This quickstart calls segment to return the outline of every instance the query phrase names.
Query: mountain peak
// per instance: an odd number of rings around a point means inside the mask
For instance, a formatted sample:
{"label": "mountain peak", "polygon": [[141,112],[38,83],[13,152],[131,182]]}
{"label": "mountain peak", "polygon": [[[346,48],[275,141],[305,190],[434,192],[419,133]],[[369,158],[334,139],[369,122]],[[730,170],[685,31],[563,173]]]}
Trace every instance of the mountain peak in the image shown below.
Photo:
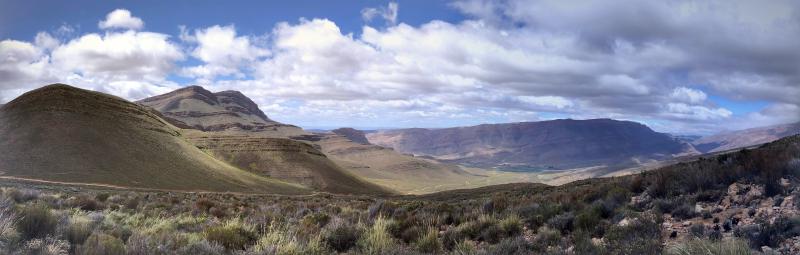
{"label": "mountain peak", "polygon": [[165,94],[143,99],[139,103],[152,108],[162,113],[168,121],[177,123],[204,131],[241,130],[246,131],[259,131],[285,129],[291,129],[291,133],[301,133],[302,129],[289,125],[281,124],[270,119],[265,113],[261,111],[256,103],[239,91],[229,90],[213,93],[200,86],[189,86]]}

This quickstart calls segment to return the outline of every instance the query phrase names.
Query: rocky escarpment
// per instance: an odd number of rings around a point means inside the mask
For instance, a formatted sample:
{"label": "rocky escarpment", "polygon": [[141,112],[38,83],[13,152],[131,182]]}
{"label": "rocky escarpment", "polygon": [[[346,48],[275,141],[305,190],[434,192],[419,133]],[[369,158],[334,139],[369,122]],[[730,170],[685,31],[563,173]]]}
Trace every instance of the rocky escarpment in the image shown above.
{"label": "rocky escarpment", "polygon": [[269,131],[279,133],[299,134],[303,133],[301,129],[295,126],[279,123],[268,118],[266,114],[259,109],[257,104],[238,91],[225,91],[213,93],[199,86],[189,86],[169,93],[140,100],[138,103],[152,108],[162,113],[167,120],[179,127],[196,129],[204,131],[225,131],[229,130],[248,131]]}
{"label": "rocky escarpment", "polygon": [[390,130],[367,134],[370,143],[390,147],[405,153],[430,156],[443,160],[472,165],[491,167],[515,167],[524,169],[567,168],[601,165],[608,165],[670,158],[675,154],[685,153],[691,146],[673,139],[669,135],[655,132],[646,126],[635,122],[606,119],[580,120],[563,119],[551,121],[480,125],[476,126],[438,129],[412,129]]}
{"label": "rocky escarpment", "polygon": [[358,130],[351,128],[339,128],[331,131],[332,132],[336,134],[341,135],[356,143],[363,144],[365,145],[370,144],[363,131]]}

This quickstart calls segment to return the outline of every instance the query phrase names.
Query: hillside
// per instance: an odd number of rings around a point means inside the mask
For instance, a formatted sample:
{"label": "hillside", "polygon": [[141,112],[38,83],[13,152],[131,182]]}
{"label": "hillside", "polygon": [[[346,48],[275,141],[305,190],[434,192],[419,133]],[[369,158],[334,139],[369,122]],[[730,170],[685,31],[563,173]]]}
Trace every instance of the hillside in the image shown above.
{"label": "hillside", "polygon": [[199,86],[191,86],[161,95],[138,101],[142,104],[151,107],[171,119],[173,123],[186,124],[188,141],[218,159],[240,168],[256,174],[306,186],[317,190],[336,193],[369,194],[386,194],[387,190],[351,174],[341,168],[316,148],[306,142],[287,138],[289,137],[302,138],[310,135],[298,127],[280,123],[270,120],[251,99],[236,91],[227,91],[212,93]]}
{"label": "hillside", "polygon": [[280,123],[269,119],[252,100],[237,91],[225,91],[213,93],[199,86],[189,86],[164,94],[144,99],[136,102],[152,108],[162,113],[166,119],[176,126],[183,128],[190,128],[205,131],[243,131],[260,132],[277,136],[288,136],[306,134],[298,127]]}
{"label": "hillside", "polygon": [[700,138],[692,142],[695,148],[704,153],[710,153],[757,145],[777,140],[781,138],[797,134],[800,134],[800,122],[795,123],[786,124],[748,129],[724,133]]}
{"label": "hillside", "polygon": [[303,194],[309,192],[300,186],[258,176],[230,166],[207,155],[186,141],[177,129],[149,110],[136,104],[109,95],[80,89],[61,84],[54,84],[26,93],[0,108],[0,173],[5,177],[25,178],[50,181],[109,185],[127,187],[176,190],[258,192],[289,194]]}
{"label": "hillside", "polygon": [[332,133],[343,136],[356,143],[367,145],[369,144],[369,142],[365,135],[366,134],[362,131],[351,128],[340,128],[332,130],[331,131]]}
{"label": "hillside", "polygon": [[476,126],[438,129],[410,129],[390,130],[367,134],[369,141],[374,144],[390,147],[402,152],[429,156],[451,162],[484,167],[498,167],[515,170],[530,171],[553,169],[563,169],[601,165],[628,165],[653,160],[667,159],[679,154],[690,152],[691,146],[673,139],[669,135],[655,132],[646,126],[635,122],[606,119],[578,120],[563,119],[551,121],[480,125]]}
{"label": "hillside", "polygon": [[496,184],[526,181],[537,181],[535,176],[519,173],[492,171],[466,168],[451,164],[442,163],[436,160],[399,153],[390,148],[373,145],[357,143],[342,135],[330,134],[318,134],[318,138],[314,143],[320,146],[322,151],[337,164],[352,174],[375,183],[385,186],[404,194],[422,194],[457,188],[470,188]]}
{"label": "hillside", "polygon": [[245,170],[264,176],[299,184],[322,191],[344,194],[371,194],[376,195],[389,193],[388,190],[363,180],[345,171],[312,145],[304,142],[289,139],[259,136],[255,134],[225,134],[214,132],[202,132],[186,130],[188,141],[217,158]]}

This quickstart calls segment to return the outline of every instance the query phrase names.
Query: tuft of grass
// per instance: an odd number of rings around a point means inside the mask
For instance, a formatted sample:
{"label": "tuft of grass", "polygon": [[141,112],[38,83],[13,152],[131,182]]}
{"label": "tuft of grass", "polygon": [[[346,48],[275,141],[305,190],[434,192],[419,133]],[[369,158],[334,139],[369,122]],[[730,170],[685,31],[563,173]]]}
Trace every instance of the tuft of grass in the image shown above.
{"label": "tuft of grass", "polygon": [[715,241],[707,239],[694,238],[687,241],[673,245],[667,248],[665,254],[670,255],[692,255],[697,254],[720,255],[748,255],[752,253],[746,240],[740,239],[730,239]]}
{"label": "tuft of grass", "polygon": [[382,254],[391,251],[395,246],[395,241],[389,233],[388,231],[388,227],[391,220],[385,218],[379,215],[374,221],[373,225],[365,231],[365,232],[358,241],[357,244],[363,254]]}
{"label": "tuft of grass", "polygon": [[55,231],[58,222],[56,217],[46,205],[42,204],[34,204],[22,208],[17,215],[18,217],[16,224],[16,228],[20,233],[24,239],[42,238],[53,233]]}
{"label": "tuft of grass", "polygon": [[356,226],[337,219],[325,227],[322,232],[322,241],[337,252],[346,252],[356,245],[362,234],[362,230]]}
{"label": "tuft of grass", "polygon": [[242,223],[242,221],[238,219],[230,220],[221,225],[210,227],[205,230],[206,239],[213,243],[218,243],[227,249],[232,250],[243,250],[246,246],[255,242],[257,237],[253,228],[248,225]]}
{"label": "tuft of grass", "polygon": [[442,249],[442,245],[439,241],[438,234],[438,230],[432,227],[430,227],[427,232],[416,241],[415,245],[418,250],[425,253],[437,253]]}
{"label": "tuft of grass", "polygon": [[506,237],[512,237],[517,235],[521,233],[523,229],[521,219],[516,214],[512,214],[499,222],[500,228],[504,233]]}

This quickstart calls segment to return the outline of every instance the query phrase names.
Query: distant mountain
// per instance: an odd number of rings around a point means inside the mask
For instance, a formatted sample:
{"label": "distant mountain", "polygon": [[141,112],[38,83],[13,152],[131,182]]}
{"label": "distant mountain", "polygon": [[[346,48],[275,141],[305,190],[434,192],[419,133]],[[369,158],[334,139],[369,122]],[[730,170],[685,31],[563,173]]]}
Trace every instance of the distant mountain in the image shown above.
{"label": "distant mountain", "polygon": [[161,95],[138,101],[144,105],[150,106],[179,123],[184,123],[195,130],[185,130],[188,141],[215,157],[232,165],[256,174],[306,186],[317,190],[335,193],[364,194],[381,194],[389,192],[379,186],[360,179],[341,168],[318,149],[306,142],[287,138],[292,137],[296,138],[310,136],[310,134],[295,126],[283,124],[270,120],[251,99],[236,91],[227,91],[212,93],[199,86],[191,86]]}
{"label": "distant mountain", "polygon": [[755,128],[718,134],[701,138],[691,142],[697,150],[704,153],[724,151],[739,148],[753,146],[777,140],[781,138],[797,134],[800,134],[800,122],[787,124]]}
{"label": "distant mountain", "polygon": [[269,131],[294,135],[303,133],[302,128],[277,122],[270,119],[264,114],[252,100],[237,91],[225,91],[213,93],[199,86],[189,86],[161,95],[148,98],[138,101],[138,103],[152,108],[162,113],[168,121],[181,128],[190,128],[205,131]]}
{"label": "distant mountain", "polygon": [[605,119],[579,120],[564,119],[548,121],[499,124],[489,124],[467,127],[435,129],[410,129],[390,130],[366,134],[371,143],[390,147],[402,152],[430,156],[440,160],[486,167],[496,167],[526,171],[549,169],[564,169],[599,165],[634,164],[642,161],[666,159],[678,154],[692,153],[691,146],[676,140],[666,134],[655,132],[646,126],[635,122]]}
{"label": "distant mountain", "polygon": [[230,166],[211,157],[186,141],[181,132],[161,118],[156,112],[126,100],[105,94],[80,89],[61,84],[54,84],[28,92],[10,102],[0,109],[0,175],[5,178],[20,178],[59,182],[155,189],[198,191],[224,191],[293,194],[307,194],[309,190],[300,186],[253,174]]}
{"label": "distant mountain", "polygon": [[367,145],[369,142],[365,135],[366,134],[362,131],[351,128],[339,128],[331,131],[331,132],[336,134],[341,135],[356,143]]}

